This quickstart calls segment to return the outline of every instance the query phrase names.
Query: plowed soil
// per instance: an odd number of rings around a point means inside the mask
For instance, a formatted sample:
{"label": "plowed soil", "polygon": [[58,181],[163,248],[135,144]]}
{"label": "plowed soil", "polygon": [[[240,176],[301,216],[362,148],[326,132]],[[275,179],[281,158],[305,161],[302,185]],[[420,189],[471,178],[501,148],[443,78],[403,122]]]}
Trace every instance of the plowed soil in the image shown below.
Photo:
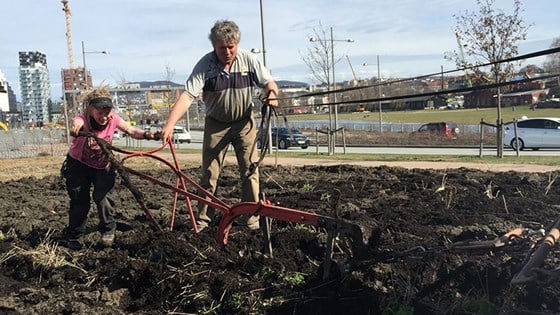
{"label": "plowed soil", "polygon": [[[184,196],[180,196],[172,232],[169,228],[174,195],[171,190],[131,174],[132,185],[142,193],[147,208],[163,232],[154,229],[131,191],[120,181],[116,187],[118,227],[115,244],[110,248],[100,247],[96,211],[92,208],[84,249],[73,251],[59,246],[67,220],[68,200],[64,185],[56,173],[62,160],[53,157],[29,160],[3,160],[0,196],[0,313],[5,314],[553,314],[560,313],[560,285],[557,279],[560,253],[553,247],[542,263],[529,270],[527,282],[514,281],[534,249],[539,247],[543,230],[547,232],[560,217],[560,188],[557,171],[553,168],[509,169],[505,166],[426,164],[389,165],[358,163],[349,164],[306,160],[306,166],[294,166],[295,160],[282,160],[276,168],[269,162],[261,167],[261,190],[273,205],[321,215],[360,227],[364,238],[357,240],[342,234],[334,238],[331,264],[325,264],[329,232],[336,232],[336,224],[327,228],[272,219],[271,230],[272,257],[266,253],[262,231],[248,231],[240,217],[234,222],[225,248],[216,239],[221,212],[217,211],[213,225],[197,234],[193,230]],[[239,189],[237,167],[226,164],[216,195],[229,206],[238,203]],[[124,163],[173,186],[177,178],[174,173],[149,161]],[[184,172],[196,181],[200,171],[194,159],[184,158],[181,165]],[[528,232],[518,237],[499,238],[516,227]],[[197,201],[190,198],[194,210]]]}

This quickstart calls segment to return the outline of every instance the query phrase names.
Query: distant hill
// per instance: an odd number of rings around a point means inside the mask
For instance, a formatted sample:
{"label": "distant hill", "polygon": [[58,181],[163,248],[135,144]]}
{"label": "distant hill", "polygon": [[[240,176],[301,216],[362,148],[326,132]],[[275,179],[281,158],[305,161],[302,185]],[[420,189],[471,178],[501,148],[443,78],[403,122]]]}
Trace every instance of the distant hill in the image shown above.
{"label": "distant hill", "polygon": [[302,88],[307,87],[310,85],[308,83],[302,82],[293,81],[281,80],[276,81],[276,82],[280,89],[281,88]]}
{"label": "distant hill", "polygon": [[140,88],[148,88],[154,86],[165,86],[170,85],[168,86],[176,87],[183,86],[183,84],[179,84],[171,81],[159,80],[161,81],[150,81],[130,82],[126,83],[129,84],[139,84],[140,86]]}

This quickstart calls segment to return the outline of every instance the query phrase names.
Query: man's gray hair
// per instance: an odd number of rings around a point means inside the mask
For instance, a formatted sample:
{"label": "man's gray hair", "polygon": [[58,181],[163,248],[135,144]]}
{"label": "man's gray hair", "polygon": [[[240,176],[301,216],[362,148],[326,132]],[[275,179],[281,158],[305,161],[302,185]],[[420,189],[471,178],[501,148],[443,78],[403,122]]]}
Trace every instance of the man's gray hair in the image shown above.
{"label": "man's gray hair", "polygon": [[226,43],[239,43],[241,35],[238,27],[236,23],[232,21],[226,20],[220,20],[215,23],[210,32],[209,37],[210,40],[213,44],[222,41]]}

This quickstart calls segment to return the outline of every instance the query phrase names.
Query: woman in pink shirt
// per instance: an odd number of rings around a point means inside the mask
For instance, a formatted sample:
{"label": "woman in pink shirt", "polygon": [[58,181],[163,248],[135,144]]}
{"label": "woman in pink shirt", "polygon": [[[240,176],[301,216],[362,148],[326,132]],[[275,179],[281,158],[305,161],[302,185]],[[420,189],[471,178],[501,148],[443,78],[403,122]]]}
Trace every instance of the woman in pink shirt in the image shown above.
{"label": "woman in pink shirt", "polygon": [[[104,246],[112,246],[115,237],[116,223],[113,216],[115,203],[113,196],[113,191],[115,184],[116,173],[108,158],[94,138],[89,137],[77,136],[79,131],[89,132],[111,144],[116,128],[136,139],[154,139],[154,134],[132,126],[114,111],[111,95],[106,87],[86,91],[83,97],[84,113],[74,117],[70,133],[74,137],[61,171],[65,181],[70,200],[68,225],[66,231],[66,241],[62,244],[72,249],[79,250],[82,246],[82,238],[85,233],[88,215],[92,198],[97,208],[99,219],[99,230],[102,235],[100,244]],[[90,189],[93,185],[93,192],[90,196]]]}

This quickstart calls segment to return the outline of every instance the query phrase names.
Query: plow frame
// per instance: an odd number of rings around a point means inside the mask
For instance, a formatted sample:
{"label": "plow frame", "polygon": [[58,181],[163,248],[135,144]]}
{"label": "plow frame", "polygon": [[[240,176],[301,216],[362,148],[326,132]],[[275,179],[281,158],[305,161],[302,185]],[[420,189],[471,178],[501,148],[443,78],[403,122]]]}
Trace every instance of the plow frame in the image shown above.
{"label": "plow frame", "polygon": [[[235,219],[243,215],[257,215],[268,218],[299,224],[310,225],[324,229],[328,232],[329,240],[336,236],[349,238],[352,254],[360,254],[367,244],[362,230],[358,225],[339,219],[310,212],[277,206],[264,199],[263,193],[259,202],[241,202],[233,205],[229,205],[201,186],[181,170],[175,148],[169,139],[164,140],[162,145],[151,150],[145,151],[133,151],[116,147],[90,133],[80,132],[78,136],[93,137],[108,156],[111,163],[123,180],[124,185],[130,190],[141,207],[149,220],[156,230],[163,231],[161,227],[155,220],[146,206],[144,195],[130,182],[129,173],[174,192],[172,213],[168,229],[173,231],[179,196],[183,196],[186,202],[190,221],[196,234],[200,232],[197,225],[191,201],[195,200],[200,203],[204,203],[222,212],[216,236],[217,243],[223,246],[227,245],[229,232]],[[145,157],[157,160],[167,166],[175,173],[176,178],[174,186],[152,176],[125,166],[126,161],[138,157]],[[172,161],[156,154],[168,146],[170,150]],[[327,242],[325,267],[330,264],[332,248]],[[120,162],[113,151],[118,152],[125,155]],[[189,186],[194,188],[198,193],[188,191]],[[328,275],[326,269],[324,276]]]}

